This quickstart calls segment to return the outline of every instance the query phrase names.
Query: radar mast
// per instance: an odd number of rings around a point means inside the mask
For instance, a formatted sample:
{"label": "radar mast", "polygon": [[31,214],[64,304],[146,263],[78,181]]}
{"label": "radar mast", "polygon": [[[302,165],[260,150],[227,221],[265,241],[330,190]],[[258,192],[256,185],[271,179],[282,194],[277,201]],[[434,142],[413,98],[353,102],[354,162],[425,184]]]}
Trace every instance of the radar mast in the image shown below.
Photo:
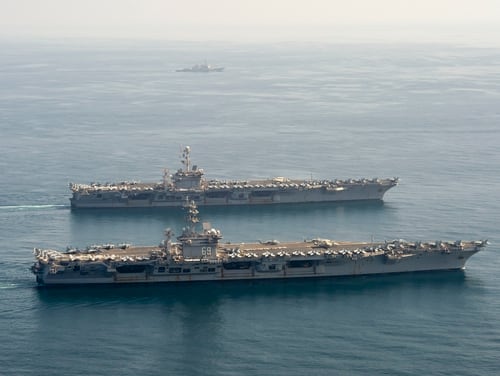
{"label": "radar mast", "polygon": [[186,146],[183,150],[182,154],[182,158],[181,162],[185,165],[185,172],[189,172],[191,168],[190,153],[190,146]]}
{"label": "radar mast", "polygon": [[199,218],[198,216],[199,212],[196,205],[194,201],[188,201],[185,206],[186,212],[186,217],[185,215],[187,226],[184,233],[191,235],[192,235],[196,233],[196,226],[198,222],[199,224]]}

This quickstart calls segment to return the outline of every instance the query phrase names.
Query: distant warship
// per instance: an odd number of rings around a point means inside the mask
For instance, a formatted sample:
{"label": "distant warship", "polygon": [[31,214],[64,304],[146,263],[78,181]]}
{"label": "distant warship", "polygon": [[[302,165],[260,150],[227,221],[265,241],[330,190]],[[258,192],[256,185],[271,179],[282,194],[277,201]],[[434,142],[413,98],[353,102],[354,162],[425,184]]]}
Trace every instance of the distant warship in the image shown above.
{"label": "distant warship", "polygon": [[176,72],[222,72],[224,69],[224,67],[214,67],[205,63],[203,64],[197,64],[191,67],[192,68],[187,68],[177,69]]}
{"label": "distant warship", "polygon": [[204,172],[195,165],[191,167],[190,150],[189,146],[184,148],[182,156],[183,168],[171,175],[165,169],[163,181],[154,183],[129,182],[80,184],[70,183],[72,194],[70,200],[72,209],[85,208],[176,207],[182,206],[188,198],[194,201],[198,206],[211,205],[225,206],[230,205],[256,205],[290,203],[334,202],[343,201],[374,200],[382,200],[386,191],[398,184],[398,178],[385,179],[313,180],[294,180],[283,177],[259,180],[205,180]]}
{"label": "distant warship", "polygon": [[456,269],[462,269],[468,259],[486,245],[488,241],[420,242],[409,242],[402,240],[379,242],[344,242],[327,239],[315,239],[299,242],[281,242],[274,240],[255,243],[218,243],[222,238],[221,232],[204,222],[202,231],[197,230],[198,214],[196,205],[192,201],[187,207],[186,225],[177,242],[172,241],[172,230],[166,229],[166,238],[157,246],[131,246],[127,244],[116,246],[109,244],[81,249],[69,249],[64,252],[47,249],[34,249],[36,261],[31,269],[39,285],[107,284],[241,280],[327,277]]}

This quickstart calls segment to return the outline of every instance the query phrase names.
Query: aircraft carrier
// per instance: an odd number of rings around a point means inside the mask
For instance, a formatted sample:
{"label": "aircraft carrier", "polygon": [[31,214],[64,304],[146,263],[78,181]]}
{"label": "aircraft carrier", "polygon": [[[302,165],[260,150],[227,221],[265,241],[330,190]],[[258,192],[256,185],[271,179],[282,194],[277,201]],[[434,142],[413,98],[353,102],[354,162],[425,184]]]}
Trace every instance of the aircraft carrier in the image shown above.
{"label": "aircraft carrier", "polygon": [[183,151],[181,163],[185,166],[172,174],[165,170],[162,182],[150,183],[132,182],[126,181],[102,184],[97,183],[83,184],[69,183],[72,194],[70,200],[72,209],[89,208],[113,208],[178,207],[183,205],[187,199],[195,201],[198,206],[213,205],[259,205],[289,203],[333,202],[346,201],[371,200],[382,200],[386,191],[398,184],[398,178],[382,179],[316,180],[300,180],[281,177],[258,180],[208,180],[204,178],[204,171],[191,163],[190,148],[186,147]]}
{"label": "aircraft carrier", "polygon": [[379,242],[345,242],[328,239],[315,239],[299,242],[280,242],[275,240],[253,243],[221,243],[222,233],[207,223],[198,229],[198,212],[195,202],[186,205],[186,225],[176,242],[172,241],[173,232],[167,228],[164,239],[158,246],[133,246],[126,244],[116,245],[108,244],[81,249],[68,249],[64,252],[48,249],[34,249],[36,261],[31,269],[39,286],[67,285],[182,282],[302,278],[345,276],[459,269],[463,269],[467,260],[486,246],[487,241],[456,241],[410,242],[402,240]]}

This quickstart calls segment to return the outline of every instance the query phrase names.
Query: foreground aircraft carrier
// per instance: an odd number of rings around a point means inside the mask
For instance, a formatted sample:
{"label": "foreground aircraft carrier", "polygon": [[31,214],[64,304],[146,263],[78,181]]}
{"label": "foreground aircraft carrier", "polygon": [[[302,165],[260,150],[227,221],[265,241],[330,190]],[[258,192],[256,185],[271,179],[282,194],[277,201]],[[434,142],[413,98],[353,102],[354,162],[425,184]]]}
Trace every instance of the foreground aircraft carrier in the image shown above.
{"label": "foreground aircraft carrier", "polygon": [[61,285],[99,284],[149,283],[238,280],[302,278],[326,277],[462,269],[469,258],[486,246],[487,241],[456,241],[450,242],[438,241],[428,242],[396,240],[381,242],[345,242],[328,239],[315,239],[299,242],[292,241],[282,242],[275,240],[253,243],[218,243],[222,238],[222,233],[205,222],[201,231],[197,228],[199,220],[196,204],[192,201],[186,208],[186,225],[176,242],[172,241],[172,230],[166,229],[164,239],[158,246],[132,246],[127,244],[115,245],[109,244],[92,246],[85,249],[68,249],[63,252],[57,250],[36,248],[34,252],[36,260],[31,269],[35,275],[37,283],[42,286]]}

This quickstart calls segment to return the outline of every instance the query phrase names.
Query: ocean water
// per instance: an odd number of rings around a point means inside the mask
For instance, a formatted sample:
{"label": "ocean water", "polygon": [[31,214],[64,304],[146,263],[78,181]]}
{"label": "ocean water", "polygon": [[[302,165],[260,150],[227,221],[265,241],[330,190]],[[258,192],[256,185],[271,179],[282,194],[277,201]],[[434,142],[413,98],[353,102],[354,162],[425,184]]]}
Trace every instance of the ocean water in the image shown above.
{"label": "ocean water", "polygon": [[[305,375],[496,375],[500,367],[500,263],[498,254],[500,214],[500,49],[453,45],[315,44],[215,44],[124,41],[18,42],[3,40],[0,73],[0,369],[1,375],[139,375]],[[489,239],[491,245],[468,261],[466,271],[295,281],[38,289],[29,270],[33,247],[61,248],[108,242],[157,244],[167,226],[180,233],[183,213],[157,210],[100,210],[70,211],[68,182],[131,180],[160,181],[164,168],[178,169],[181,147],[191,145],[193,162],[214,178],[251,178],[281,176],[301,178],[400,177],[401,184],[387,193],[383,204],[354,203],[288,206],[200,209],[202,218],[221,230],[226,240],[333,238],[341,240],[400,239],[429,240]],[[205,61],[227,67],[223,73],[200,74],[178,73],[174,70]]]}

